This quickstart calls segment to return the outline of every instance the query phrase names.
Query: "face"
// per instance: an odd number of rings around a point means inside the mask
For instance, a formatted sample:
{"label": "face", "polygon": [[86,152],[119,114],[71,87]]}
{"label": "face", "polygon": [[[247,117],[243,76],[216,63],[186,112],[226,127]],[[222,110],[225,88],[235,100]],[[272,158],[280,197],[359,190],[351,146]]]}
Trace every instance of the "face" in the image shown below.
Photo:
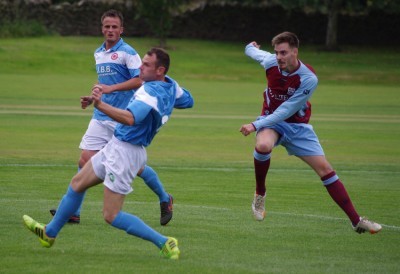
{"label": "face", "polygon": [[114,45],[118,42],[123,31],[123,27],[121,26],[121,22],[119,18],[117,17],[106,17],[103,19],[102,26],[102,32],[105,39],[107,45],[110,47]]}
{"label": "face", "polygon": [[279,67],[282,71],[291,72],[297,68],[298,62],[297,55],[298,57],[298,49],[296,48],[291,48],[287,42],[279,44],[276,44],[274,48],[276,55],[277,62]]}
{"label": "face", "polygon": [[156,67],[156,63],[157,59],[155,54],[151,55],[146,54],[143,58],[142,60],[142,64],[140,68],[140,73],[139,78],[145,82],[157,80],[161,80],[163,77],[165,68],[163,67]]}

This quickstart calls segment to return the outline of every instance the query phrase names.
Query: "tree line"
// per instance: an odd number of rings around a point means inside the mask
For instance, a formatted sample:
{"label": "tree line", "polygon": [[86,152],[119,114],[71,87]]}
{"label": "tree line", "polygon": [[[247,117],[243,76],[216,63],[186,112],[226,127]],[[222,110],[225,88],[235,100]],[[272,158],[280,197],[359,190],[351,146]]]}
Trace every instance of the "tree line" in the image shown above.
{"label": "tree line", "polygon": [[[225,41],[223,29],[235,28],[243,32],[250,32],[246,27],[257,29],[257,22],[250,22],[261,10],[266,16],[265,20],[280,22],[287,19],[288,22],[295,22],[306,21],[312,18],[317,26],[312,26],[312,22],[302,27],[306,30],[313,29],[317,37],[324,36],[323,42],[319,37],[315,39],[318,43],[322,42],[326,50],[335,50],[339,48],[339,33],[345,31],[343,24],[347,22],[351,23],[353,18],[362,18],[367,21],[370,15],[372,20],[377,21],[376,14],[383,14],[393,18],[399,17],[400,9],[400,1],[396,0],[246,0],[239,1],[233,0],[148,0],[144,1],[136,0],[102,0],[11,0],[0,2],[0,35],[6,31],[5,27],[14,28],[21,22],[27,21],[29,27],[36,26],[31,22],[41,22],[46,28],[64,35],[90,35],[99,30],[99,19],[103,11],[108,8],[120,9],[126,17],[128,22],[135,27],[137,35],[153,35],[159,39],[160,46],[166,46],[168,37],[175,37],[185,33],[190,36],[197,33],[200,38],[204,36],[208,38],[203,30],[196,30],[197,27],[222,29],[214,31],[206,30]],[[245,25],[240,28],[233,25],[232,15],[237,18],[238,23]],[[212,13],[214,9],[219,12],[219,17]],[[275,29],[280,28],[271,22],[267,26],[272,25]],[[388,35],[398,36],[397,33],[388,33]],[[218,20],[218,24],[209,21]],[[78,33],[73,33],[74,29],[78,30]],[[190,24],[192,31],[187,29]],[[275,14],[281,18],[274,18]],[[247,11],[242,13],[235,11]],[[363,31],[368,35],[368,31]],[[9,31],[11,36],[13,31]]]}

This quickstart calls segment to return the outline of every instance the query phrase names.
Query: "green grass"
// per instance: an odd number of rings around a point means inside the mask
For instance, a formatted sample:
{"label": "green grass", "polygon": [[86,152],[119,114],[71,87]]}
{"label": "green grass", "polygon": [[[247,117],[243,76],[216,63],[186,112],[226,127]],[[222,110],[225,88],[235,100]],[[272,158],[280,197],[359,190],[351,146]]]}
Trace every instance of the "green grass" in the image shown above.
{"label": "green grass", "polygon": [[[392,49],[346,48],[341,54],[318,52],[314,46],[305,46],[301,51],[301,59],[313,65],[319,76],[320,84],[312,99],[313,107],[312,123],[320,139],[328,158],[344,183],[359,213],[384,224],[383,231],[376,235],[359,235],[353,232],[344,214],[329,197],[315,174],[303,163],[294,157],[289,157],[281,146],[274,150],[268,181],[267,218],[263,223],[252,220],[250,205],[254,188],[254,177],[252,165],[253,136],[244,138],[237,131],[242,124],[253,120],[259,114],[265,82],[263,68],[243,55],[243,44],[202,41],[170,40],[172,62],[171,75],[191,91],[195,98],[195,107],[190,110],[177,110],[148,149],[149,164],[157,171],[168,191],[173,194],[176,202],[173,221],[164,228],[158,224],[159,208],[157,199],[139,178],[134,183],[135,192],[127,197],[124,210],[135,214],[161,233],[178,237],[182,254],[179,262],[159,259],[157,249],[150,243],[130,236],[105,224],[102,218],[102,186],[95,187],[87,193],[82,213],[82,225],[66,225],[53,248],[45,250],[22,224],[22,215],[27,214],[43,222],[50,221],[49,209],[55,207],[65,192],[69,181],[75,173],[79,154],[78,145],[90,119],[91,111],[79,109],[79,96],[87,94],[96,79],[92,54],[102,38],[53,38],[3,39],[0,48],[0,78],[2,85],[0,93],[0,236],[2,247],[0,253],[1,273],[221,273],[400,273],[400,187],[398,183],[400,176],[400,99],[398,95],[400,54]],[[149,39],[128,38],[141,54],[157,41]]]}

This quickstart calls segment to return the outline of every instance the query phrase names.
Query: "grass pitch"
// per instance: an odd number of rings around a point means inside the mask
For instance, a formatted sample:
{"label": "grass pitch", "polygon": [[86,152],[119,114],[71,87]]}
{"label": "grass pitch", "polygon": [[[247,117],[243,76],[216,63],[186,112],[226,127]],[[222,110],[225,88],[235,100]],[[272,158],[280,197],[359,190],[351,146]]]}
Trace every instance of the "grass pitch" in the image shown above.
{"label": "grass pitch", "polygon": [[[90,190],[84,202],[81,225],[66,225],[51,249],[42,249],[35,236],[22,225],[22,215],[27,214],[42,222],[51,220],[48,210],[58,204],[75,172],[79,151],[77,147],[90,119],[91,110],[79,110],[79,96],[88,94],[96,78],[92,54],[102,38],[76,38],[4,39],[0,46],[0,78],[2,85],[0,96],[0,201],[1,273],[297,273],[400,273],[400,187],[398,183],[400,175],[400,99],[398,95],[400,54],[392,50],[347,48],[341,53],[321,53],[308,46],[300,50],[300,59],[313,65],[319,76],[320,84],[312,99],[313,107],[312,123],[330,161],[344,183],[359,213],[383,224],[383,231],[376,235],[359,235],[353,232],[345,215],[332,201],[315,174],[296,157],[289,157],[281,146],[274,151],[268,179],[267,217],[263,223],[252,220],[251,204],[254,187],[252,160],[254,136],[243,137],[238,131],[242,124],[252,121],[261,109],[262,91],[265,85],[263,68],[243,55],[244,45],[201,41],[171,40],[172,76],[191,91],[195,99],[195,108],[188,110],[176,111],[148,149],[149,164],[157,171],[166,188],[175,198],[174,218],[166,228],[159,225],[159,207],[156,196],[138,178],[134,183],[135,192],[127,197],[124,210],[135,214],[161,233],[178,238],[182,254],[178,262],[159,259],[157,249],[152,244],[128,235],[109,226],[102,219],[102,185]],[[156,41],[148,39],[125,39],[133,44],[141,55]]]}

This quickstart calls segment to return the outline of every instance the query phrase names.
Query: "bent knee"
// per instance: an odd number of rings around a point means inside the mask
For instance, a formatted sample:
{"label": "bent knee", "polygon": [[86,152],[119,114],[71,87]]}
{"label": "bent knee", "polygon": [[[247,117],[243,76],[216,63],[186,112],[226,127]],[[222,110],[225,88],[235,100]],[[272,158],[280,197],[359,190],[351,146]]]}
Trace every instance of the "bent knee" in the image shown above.
{"label": "bent knee", "polygon": [[272,150],[274,146],[275,145],[265,142],[257,142],[255,148],[258,152],[263,153],[270,153]]}
{"label": "bent knee", "polygon": [[74,191],[81,192],[82,190],[81,184],[81,180],[79,176],[76,176],[79,174],[76,174],[71,180],[70,184],[71,186],[74,190]]}
{"label": "bent knee", "polygon": [[99,151],[83,150],[82,150],[78,163],[79,168],[83,168],[84,165],[90,160],[92,156],[96,154]]}
{"label": "bent knee", "polygon": [[85,160],[85,159],[81,157],[78,162],[78,166],[80,169],[83,168],[84,165],[86,164],[87,160]]}
{"label": "bent knee", "polygon": [[106,223],[110,224],[111,225],[116,217],[118,213],[117,211],[117,213],[105,210],[104,208],[103,211],[103,217]]}

